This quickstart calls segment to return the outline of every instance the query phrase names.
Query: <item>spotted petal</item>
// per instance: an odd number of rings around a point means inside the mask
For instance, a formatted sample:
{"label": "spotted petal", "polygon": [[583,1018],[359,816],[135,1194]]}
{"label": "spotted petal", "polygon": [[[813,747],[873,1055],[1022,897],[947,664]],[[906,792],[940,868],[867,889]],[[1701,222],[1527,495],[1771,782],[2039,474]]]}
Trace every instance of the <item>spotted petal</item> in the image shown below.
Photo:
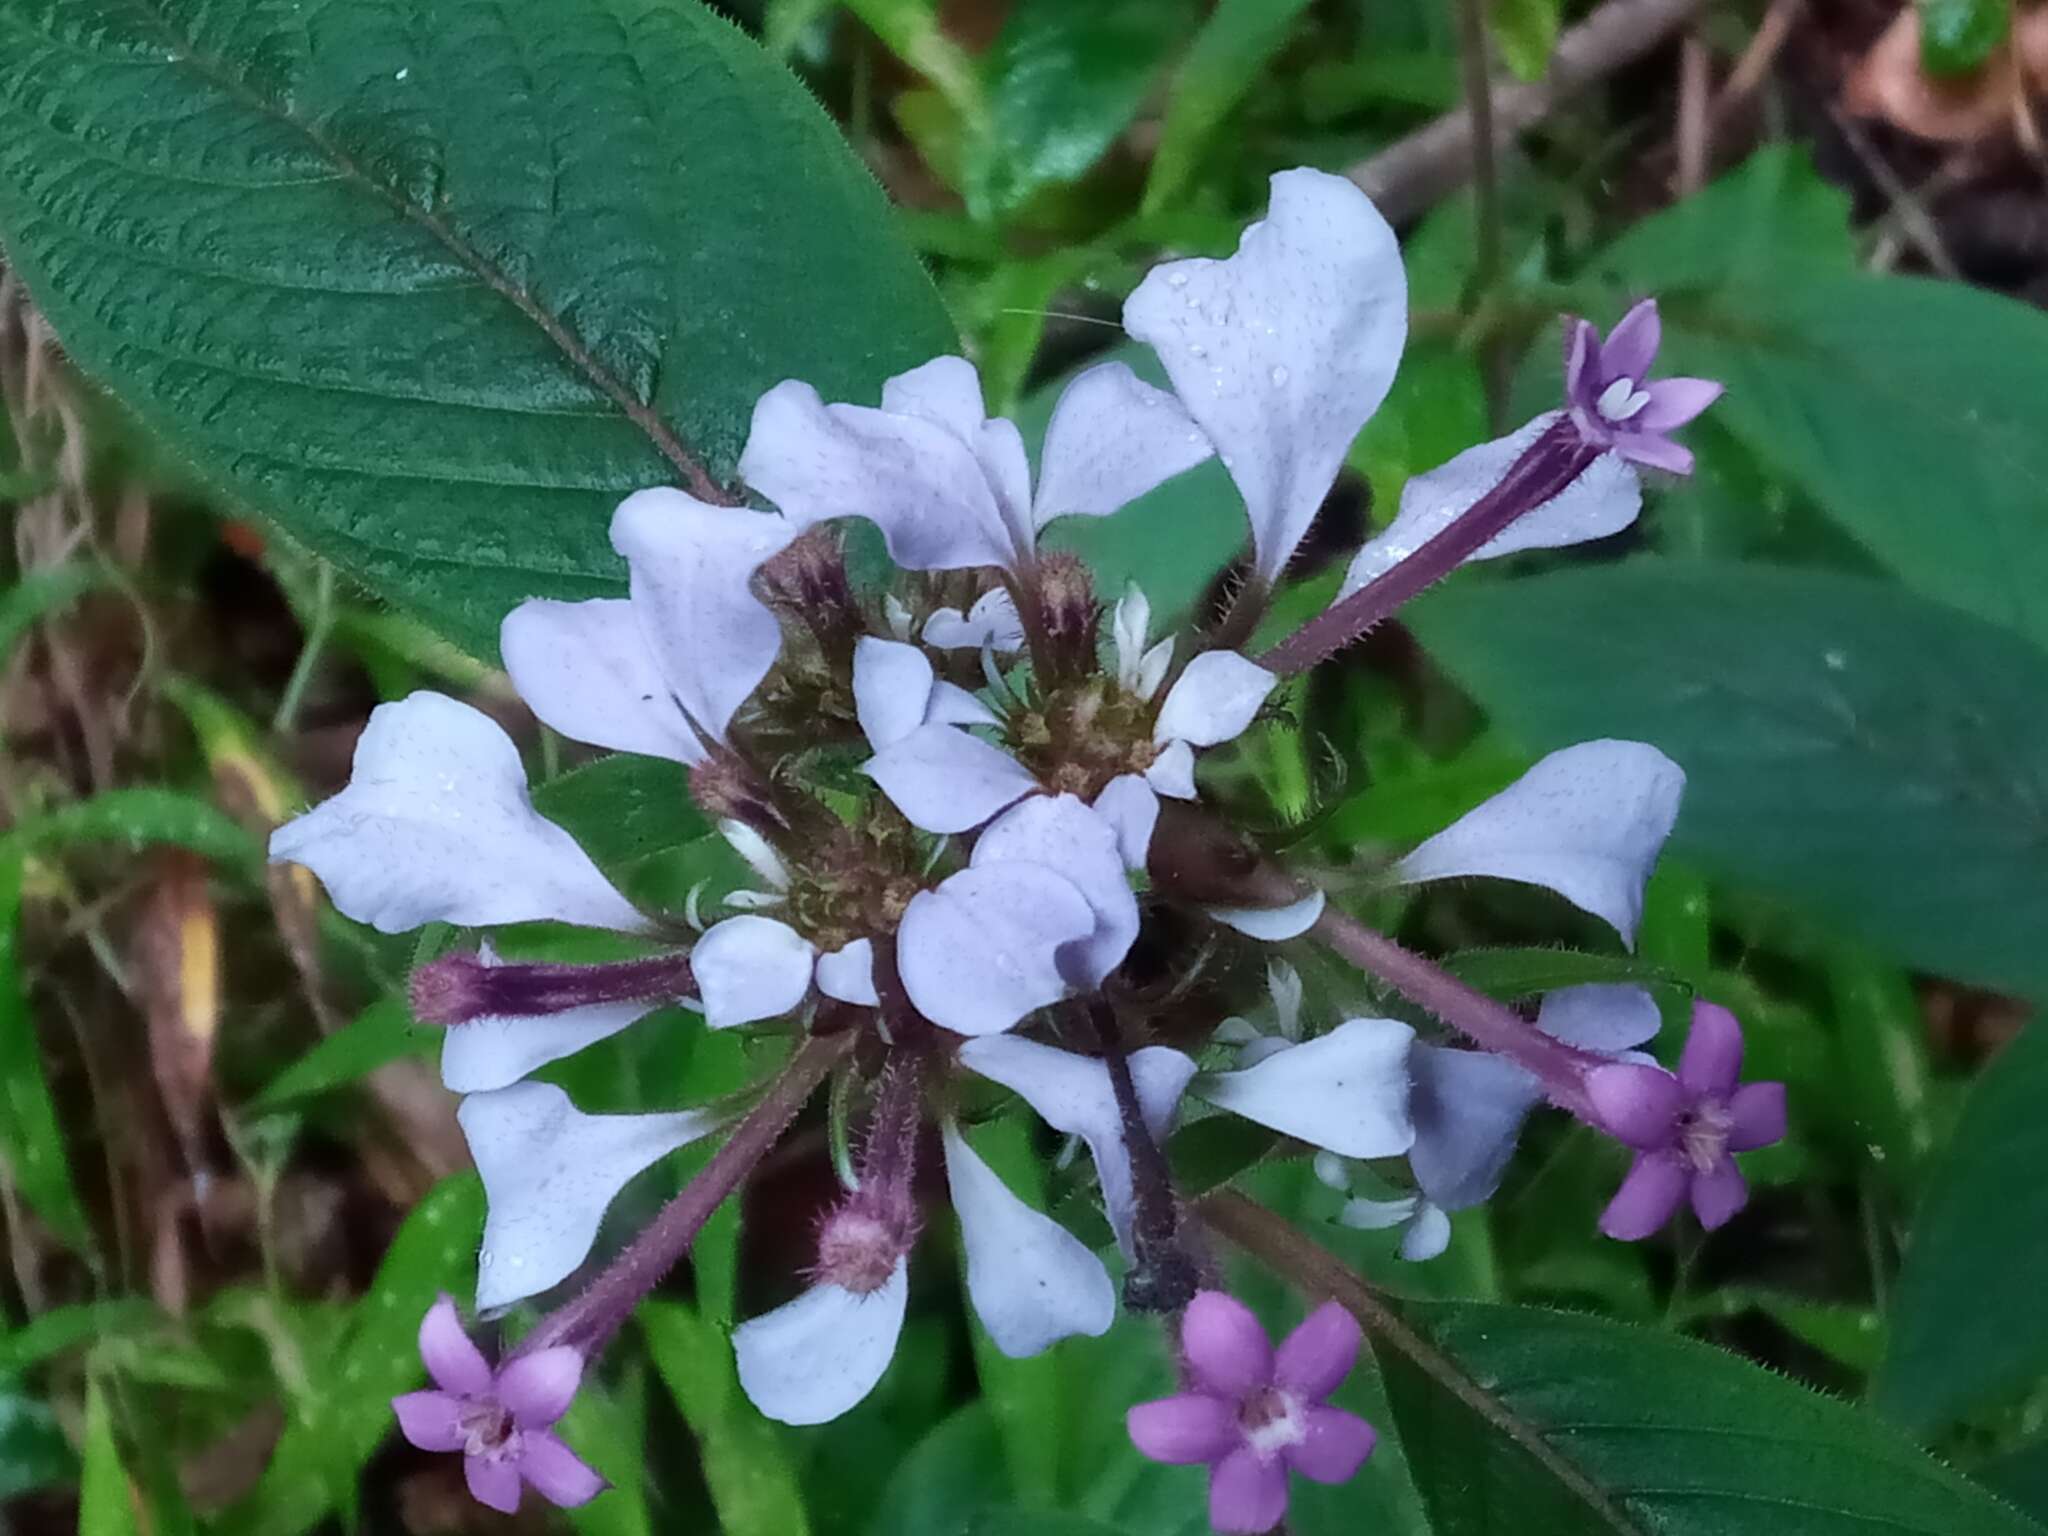
{"label": "spotted petal", "polygon": [[386,933],[401,933],[435,920],[468,927],[550,919],[601,928],[638,929],[644,922],[567,833],[534,811],[517,750],[502,730],[479,710],[439,694],[423,691],[375,709],[357,745],[349,787],[272,833],[270,859],[300,863],[314,871],[344,914]]}
{"label": "spotted petal", "polygon": [[577,1109],[561,1089],[550,1084],[529,1082],[464,1098],[457,1115],[484,1184],[487,1212],[479,1270],[477,1307],[491,1311],[552,1287],[586,1259],[605,1209],[627,1182],[662,1156],[717,1129],[722,1117],[708,1111],[637,1115],[589,1115]]}
{"label": "spotted petal", "polygon": [[1259,576],[1271,582],[1285,566],[1327,493],[1354,437],[1385,396],[1398,364],[1408,324],[1406,285],[1395,234],[1361,191],[1341,177],[1299,168],[1274,175],[1268,217],[1246,229],[1235,255],[1223,261],[1192,259],[1155,267],[1125,304],[1126,330],[1155,349],[1180,397],[1221,454],[1246,501]]}
{"label": "spotted petal", "polygon": [[1647,878],[1676,818],[1685,778],[1681,769],[1654,747],[1633,741],[1597,740],[1551,753],[1510,786],[1420,846],[1396,867],[1401,882],[1412,883],[1463,876],[1491,876],[1544,886],[1610,924],[1632,947]]}
{"label": "spotted petal", "polygon": [[[1506,437],[1472,447],[1438,468],[1406,481],[1398,515],[1390,525],[1357,552],[1339,590],[1339,600],[1408,558],[1500,483],[1512,466],[1563,413],[1542,414]],[[1559,494],[1524,514],[1466,559],[1487,560],[1527,550],[1555,548],[1609,536],[1633,524],[1641,509],[1641,484],[1634,470],[1616,453],[1601,454]]]}
{"label": "spotted petal", "polygon": [[907,1305],[907,1260],[899,1259],[889,1278],[875,1291],[860,1295],[836,1284],[819,1283],[779,1308],[740,1325],[732,1336],[740,1382],[749,1399],[766,1417],[791,1425],[805,1426],[827,1422],[850,1410],[872,1391],[892,1360]]}
{"label": "spotted petal", "polygon": [[1114,1320],[1115,1290],[1102,1262],[1069,1231],[1015,1195],[950,1123],[944,1127],[944,1150],[952,1205],[959,1222],[966,1255],[968,1288],[978,1316],[1001,1352],[1014,1359],[1035,1355],[1061,1339],[1075,1335],[1100,1336]]}

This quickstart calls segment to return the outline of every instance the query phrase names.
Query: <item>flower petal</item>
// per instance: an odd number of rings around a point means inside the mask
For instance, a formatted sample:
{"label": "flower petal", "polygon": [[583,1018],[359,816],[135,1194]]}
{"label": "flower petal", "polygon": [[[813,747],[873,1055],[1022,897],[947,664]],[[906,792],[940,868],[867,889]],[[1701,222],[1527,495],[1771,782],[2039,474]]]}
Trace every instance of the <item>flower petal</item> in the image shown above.
{"label": "flower petal", "polygon": [[746,1395],[765,1416],[789,1425],[815,1425],[837,1418],[864,1399],[883,1376],[894,1354],[907,1304],[907,1259],[899,1259],[888,1280],[876,1291],[860,1295],[835,1284],[819,1284],[775,1310],[740,1325],[732,1334],[739,1378]]}
{"label": "flower petal", "polygon": [[1491,876],[1544,886],[1610,924],[1631,947],[1641,912],[1644,885],[1675,820],[1685,780],[1678,766],[1649,744],[1598,739],[1549,754],[1514,783],[1421,845],[1395,867],[1401,882],[1412,883],[1462,876]]}
{"label": "flower petal", "polygon": [[1077,796],[1031,796],[996,818],[979,836],[972,859],[976,867],[1021,863],[1040,866],[1068,880],[1086,899],[1096,918],[1092,933],[1065,946],[1058,959],[1062,973],[1076,991],[1094,991],[1126,956],[1139,930],[1139,916],[1115,828]]}
{"label": "flower petal", "polygon": [[1100,1336],[1113,1322],[1117,1295],[1106,1269],[1094,1253],[1057,1222],[1019,1199],[949,1122],[943,1127],[945,1159],[950,1191],[966,1255],[967,1283],[976,1313],[1003,1354],[1012,1358],[1032,1357],[1062,1339],[1077,1335]]}
{"label": "flower petal", "polygon": [[1671,1146],[1677,1133],[1677,1120],[1687,1097],[1677,1078],[1661,1067],[1630,1062],[1615,1062],[1595,1069],[1586,1076],[1584,1088],[1602,1127],[1626,1145],[1647,1152]]}
{"label": "flower petal", "polygon": [[1732,1152],[1746,1152],[1776,1143],[1785,1137],[1787,1129],[1787,1102],[1786,1085],[1781,1082],[1756,1082],[1739,1087],[1728,1102],[1732,1121],[1726,1146]]}
{"label": "flower petal", "polygon": [[355,750],[349,787],[271,834],[269,858],[303,864],[319,877],[340,911],[385,933],[401,933],[435,920],[466,927],[551,919],[594,927],[633,930],[646,926],[637,911],[615,890],[569,834],[533,810],[517,749],[496,723],[474,708],[436,693],[420,692],[374,709]]}
{"label": "flower petal", "polygon": [[1270,583],[1284,567],[1320,506],[1355,435],[1383,399],[1392,381],[1406,336],[1406,284],[1395,234],[1366,197],[1344,178],[1298,168],[1274,175],[1268,216],[1245,230],[1235,255],[1224,261],[1193,259],[1155,267],[1126,303],[1123,316],[1130,335],[1154,347],[1180,397],[1221,454],[1243,495],[1250,519],[1258,574]]}
{"label": "flower petal", "polygon": [[1325,1301],[1288,1335],[1276,1352],[1273,1376],[1274,1384],[1305,1399],[1326,1399],[1348,1375],[1355,1365],[1363,1334],[1355,1317],[1336,1301]]}
{"label": "flower petal", "polygon": [[1158,795],[1184,800],[1196,798],[1193,749],[1185,740],[1174,740],[1165,744],[1143,775],[1145,781]]}
{"label": "flower petal", "polygon": [[442,1391],[418,1391],[393,1397],[391,1405],[405,1440],[421,1450],[444,1453],[463,1449],[467,1442],[467,1432],[460,1421],[464,1405],[462,1399]]}
{"label": "flower petal", "polygon": [[1268,908],[1239,908],[1211,907],[1206,909],[1210,917],[1243,934],[1267,942],[1283,942],[1308,931],[1322,915],[1326,901],[1326,894],[1318,889],[1285,906]]}
{"label": "flower petal", "polygon": [[1733,1094],[1739,1081],[1744,1046],[1742,1029],[1734,1014],[1724,1007],[1702,1000],[1694,1001],[1690,1030],[1680,1057],[1678,1079],[1690,1094],[1725,1099]]}
{"label": "flower petal", "polygon": [[586,1464],[556,1434],[544,1431],[524,1433],[518,1467],[520,1475],[548,1502],[562,1508],[575,1508],[587,1503],[610,1486],[607,1480]]}
{"label": "flower petal", "polygon": [[1640,385],[1654,362],[1661,345],[1661,322],[1657,302],[1653,299],[1644,299],[1633,306],[1610,331],[1599,349],[1600,388],[1620,378],[1630,379]]}
{"label": "flower petal", "polygon": [[516,1463],[509,1459],[494,1460],[479,1456],[464,1456],[465,1479],[472,1497],[485,1506],[503,1514],[516,1514],[521,1501],[522,1487]]}
{"label": "flower petal", "polygon": [[1398,1254],[1406,1262],[1426,1262],[1442,1255],[1448,1247],[1451,1234],[1451,1218],[1444,1209],[1428,1201],[1420,1201],[1399,1244]]}
{"label": "flower petal", "polygon": [[1346,1411],[1319,1404],[1307,1408],[1304,1439],[1283,1451],[1284,1459],[1292,1470],[1313,1481],[1326,1484],[1338,1484],[1349,1480],[1374,1450],[1377,1437],[1374,1428],[1362,1418]]}
{"label": "flower petal", "polygon": [[1232,740],[1245,730],[1278,682],[1277,676],[1233,651],[1210,651],[1194,657],[1166,695],[1154,725],[1153,740],[1159,744],[1182,740],[1195,747],[1208,747]]}
{"label": "flower petal", "polygon": [[636,1115],[588,1115],[577,1109],[560,1087],[528,1082],[464,1098],[457,1114],[487,1194],[487,1213],[479,1266],[477,1307],[488,1312],[547,1289],[571,1273],[588,1255],[605,1209],[627,1182],[666,1153],[703,1137],[723,1123],[720,1115],[707,1111]]}
{"label": "flower petal", "polygon": [[815,951],[808,941],[783,922],[750,913],[725,919],[706,932],[689,956],[708,1025],[716,1030],[784,1015],[794,1010],[807,994],[813,975]]}
{"label": "flower petal", "polygon": [[924,723],[934,681],[932,663],[915,645],[863,635],[854,646],[853,689],[857,718],[870,746],[878,751],[894,744]]}
{"label": "flower petal", "polygon": [[1249,1308],[1225,1291],[1203,1290],[1187,1305],[1181,1327],[1181,1346],[1190,1374],[1200,1391],[1223,1399],[1240,1401],[1274,1381],[1275,1356],[1266,1332]]}
{"label": "flower petal", "polygon": [[941,355],[884,382],[880,407],[885,412],[912,417],[945,429],[962,442],[971,446],[986,418],[984,394],[976,366],[964,357]]}
{"label": "flower petal", "polygon": [[493,1374],[483,1355],[464,1330],[452,1298],[443,1293],[424,1316],[418,1331],[418,1348],[429,1377],[442,1392],[463,1396],[480,1396],[492,1390]]}
{"label": "flower petal", "polygon": [[1059,962],[1063,947],[1093,935],[1099,920],[1082,891],[1064,877],[1031,863],[972,866],[911,899],[898,930],[898,964],[906,994],[924,1017],[959,1034],[980,1035],[1008,1029],[1025,1015],[1068,994],[1068,979]]}
{"label": "flower petal", "polygon": [[1221,1536],[1251,1536],[1271,1530],[1285,1517],[1288,1499],[1286,1465],[1279,1457],[1265,1458],[1247,1445],[1229,1453],[1210,1473],[1209,1512],[1211,1528]]}
{"label": "flower petal", "polygon": [[742,477],[800,528],[834,517],[859,516],[877,524],[895,564],[913,571],[1010,564],[1017,554],[986,474],[969,440],[949,428],[911,415],[844,404],[826,405],[811,386],[791,379],[774,387],[758,400],[739,468]]}
{"label": "flower petal", "polygon": [[1126,1415],[1127,1432],[1137,1450],[1152,1461],[1172,1465],[1212,1463],[1220,1460],[1243,1442],[1235,1402],[1199,1393],[1189,1393],[1131,1406]]}
{"label": "flower petal", "polygon": [[1667,433],[1693,420],[1716,402],[1725,391],[1725,386],[1715,381],[1686,377],[1671,377],[1651,382],[1644,386],[1651,400],[1629,423],[1631,428],[1644,433]]}
{"label": "flower petal", "polygon": [[546,1429],[566,1413],[580,1385],[586,1361],[580,1350],[564,1345],[516,1356],[505,1364],[497,1376],[496,1398],[521,1429]]}
{"label": "flower petal", "polygon": [[1704,1229],[1713,1230],[1725,1224],[1748,1203],[1748,1189],[1744,1177],[1731,1159],[1723,1156],[1707,1171],[1696,1175],[1691,1179],[1690,1196],[1695,1215]]}
{"label": "flower petal", "polygon": [[1599,1219],[1599,1228],[1608,1237],[1623,1241],[1636,1241],[1654,1234],[1668,1222],[1686,1195],[1690,1179],[1686,1168],[1674,1157],[1662,1152],[1650,1152],[1637,1155],[1627,1176]]}
{"label": "flower petal", "polygon": [[502,621],[500,655],[520,697],[543,723],[574,741],[692,764],[703,761],[706,750],[677,704],[629,600],[609,599],[569,602],[535,599],[520,604]]}
{"label": "flower petal", "polygon": [[1661,434],[1637,431],[1619,431],[1614,434],[1612,452],[1602,458],[1619,457],[1627,461],[1681,476],[1690,475],[1695,462],[1693,452]]}
{"label": "flower petal", "polygon": [[512,1017],[484,1016],[445,1029],[441,1058],[441,1076],[445,1088],[462,1094],[499,1089],[521,1080],[541,1066],[565,1058],[628,1027],[661,1005],[658,999],[587,1005],[545,1015]]}
{"label": "flower petal", "polygon": [[925,717],[928,723],[968,726],[998,726],[1001,718],[974,694],[948,681],[938,679],[932,686]]}
{"label": "flower petal", "polygon": [[[1130,1232],[1134,1206],[1132,1169],[1108,1069],[1102,1061],[1012,1035],[991,1035],[968,1041],[958,1054],[961,1065],[1018,1093],[1049,1126],[1080,1137],[1089,1148],[1096,1167],[1106,1215],[1124,1253],[1130,1255]],[[1155,1136],[1162,1134],[1195,1065],[1188,1057],[1167,1047],[1147,1047],[1131,1055],[1130,1064],[1142,1114]]]}
{"label": "flower petal", "polygon": [[1064,389],[1047,426],[1033,517],[1037,528],[1065,514],[1100,516],[1115,512],[1167,480],[1210,457],[1215,450],[1174,395],[1144,383],[1124,363],[1110,362],[1084,370]]}
{"label": "flower petal", "polygon": [[932,723],[921,726],[875,754],[862,768],[906,817],[923,831],[948,834],[967,831],[1039,787],[1033,774],[1005,751],[954,726]]}
{"label": "flower petal", "polygon": [[1408,1158],[1417,1182],[1430,1203],[1446,1211],[1478,1205],[1493,1194],[1512,1155],[1527,1114],[1544,1097],[1540,1079],[1508,1059],[1486,1052],[1446,1048],[1417,1042],[1411,1053],[1412,1090],[1411,1107],[1416,1136]]}
{"label": "flower petal", "polygon": [[[1553,411],[1537,417],[1512,434],[1468,449],[1443,465],[1406,481],[1396,519],[1357,552],[1339,589],[1339,601],[1412,555],[1499,484],[1512,466],[1562,414]],[[1527,550],[1555,548],[1609,536],[1633,524],[1641,509],[1640,480],[1619,456],[1602,453],[1560,493],[1525,513],[1466,560],[1488,560]]]}
{"label": "flower petal", "polygon": [[983,594],[964,615],[958,609],[944,608],[933,612],[927,620],[922,637],[925,644],[944,649],[980,649],[987,646],[1000,653],[1014,653],[1024,648],[1025,640],[1021,619],[1013,598],[1005,588],[997,587]]}
{"label": "flower petal", "polygon": [[1093,809],[1115,830],[1120,854],[1127,868],[1133,870],[1144,869],[1159,810],[1158,795],[1140,775],[1125,774],[1112,779],[1097,796]]}
{"label": "flower petal", "polygon": [[852,941],[840,949],[819,955],[816,964],[816,981],[821,992],[837,1000],[857,1005],[873,1007],[880,1003],[873,975],[873,948],[871,940],[862,938]]}
{"label": "flower petal", "polygon": [[1661,1027],[1661,1015],[1654,998],[1643,987],[1628,985],[1588,984],[1555,990],[1544,996],[1536,1021],[1538,1029],[1580,1049],[1615,1056],[1652,1040]]}
{"label": "flower petal", "polygon": [[1245,1070],[1201,1076],[1193,1091],[1214,1105],[1318,1147],[1359,1158],[1395,1155],[1407,1151],[1416,1136],[1410,1119],[1408,1055],[1415,1033],[1408,1025],[1390,1019],[1352,1019],[1324,1035],[1273,1054]]}
{"label": "flower petal", "polygon": [[743,508],[710,506],[669,487],[636,492],[619,505],[611,525],[611,542],[629,566],[631,599],[647,640],[675,696],[696,727],[722,742],[731,718],[761,682],[778,657],[782,639],[779,621],[751,589],[754,572],[793,541],[802,528],[790,520]]}

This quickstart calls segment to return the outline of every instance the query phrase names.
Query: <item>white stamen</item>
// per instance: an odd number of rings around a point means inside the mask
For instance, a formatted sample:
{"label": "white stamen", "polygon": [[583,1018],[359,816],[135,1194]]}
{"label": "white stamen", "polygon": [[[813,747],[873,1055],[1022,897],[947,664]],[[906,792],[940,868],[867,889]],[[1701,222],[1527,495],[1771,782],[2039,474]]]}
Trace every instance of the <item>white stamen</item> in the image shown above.
{"label": "white stamen", "polygon": [[735,819],[728,818],[719,822],[719,831],[754,872],[777,891],[788,891],[790,884],[789,872],[781,857],[758,831]]}
{"label": "white stamen", "polygon": [[1596,403],[1600,415],[1608,421],[1618,423],[1632,419],[1650,403],[1649,393],[1638,388],[1634,380],[1624,377],[1612,381],[1601,394]]}

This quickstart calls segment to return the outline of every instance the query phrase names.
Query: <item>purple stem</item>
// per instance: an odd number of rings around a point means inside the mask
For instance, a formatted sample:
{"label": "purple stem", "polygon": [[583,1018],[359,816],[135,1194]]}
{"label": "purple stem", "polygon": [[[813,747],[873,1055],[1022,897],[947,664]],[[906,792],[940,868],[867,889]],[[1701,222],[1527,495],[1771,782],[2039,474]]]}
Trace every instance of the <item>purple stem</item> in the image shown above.
{"label": "purple stem", "polygon": [[1386,982],[1400,993],[1483,1048],[1512,1059],[1542,1079],[1552,1103],[1597,1125],[1583,1087],[1585,1072],[1603,1062],[1549,1035],[1516,1013],[1333,906],[1327,906],[1311,930],[1333,953]]}
{"label": "purple stem", "polygon": [[422,1023],[454,1027],[482,1017],[528,1017],[549,1015],[593,1004],[689,997],[697,991],[688,952],[670,952],[618,962],[587,964],[538,963],[486,964],[477,954],[457,953],[432,961],[414,973],[409,988],[414,1017]]}
{"label": "purple stem", "polygon": [[849,1033],[807,1040],[702,1170],[654,1218],[628,1246],[576,1296],[542,1320],[512,1353],[516,1356],[570,1344],[591,1358],[688,1250],[703,1226],[767,1153],[856,1037]]}
{"label": "purple stem", "polygon": [[1450,573],[1518,519],[1559,495],[1600,455],[1601,449],[1585,444],[1567,414],[1546,430],[1512,465],[1501,480],[1447,526],[1411,554],[1320,614],[1257,659],[1266,669],[1282,676],[1303,671],[1358,639],[1417,594]]}

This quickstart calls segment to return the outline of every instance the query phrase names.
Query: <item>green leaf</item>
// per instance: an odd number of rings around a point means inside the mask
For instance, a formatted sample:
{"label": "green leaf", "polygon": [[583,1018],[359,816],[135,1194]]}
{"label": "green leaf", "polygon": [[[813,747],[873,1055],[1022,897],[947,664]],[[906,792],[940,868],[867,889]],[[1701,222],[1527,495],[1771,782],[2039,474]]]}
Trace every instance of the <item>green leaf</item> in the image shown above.
{"label": "green leaf", "polygon": [[608,872],[626,870],[688,846],[712,834],[712,829],[688,793],[689,770],[680,763],[627,753],[608,755],[536,787],[532,796],[537,810],[569,831],[597,864]]}
{"label": "green leaf", "polygon": [[1696,1341],[1626,1324],[1529,1308],[1413,1303],[1403,1313],[1442,1360],[1433,1372],[1375,1335],[1403,1445],[1439,1532],[1512,1530],[1519,1536],[1588,1536],[1597,1532],[1654,1536],[1864,1536],[1876,1531],[1944,1536],[2039,1536],[2041,1530],[1868,1416]]}
{"label": "green leaf", "polygon": [[352,1500],[356,1472],[394,1428],[388,1400],[424,1380],[416,1342],[419,1321],[441,1292],[466,1295],[474,1282],[476,1247],[484,1216],[483,1188],[473,1173],[442,1180],[410,1213],[389,1247],[368,1292],[354,1305],[348,1330],[332,1359],[304,1362],[305,1377],[284,1432],[254,1493],[237,1505],[222,1528],[232,1536],[297,1536],[319,1522],[336,1504]]}
{"label": "green leaf", "polygon": [[1043,187],[1074,181],[1086,173],[1133,120],[1172,44],[1184,33],[1193,8],[1185,0],[1027,0],[1013,8],[984,65],[990,106],[990,132],[969,152],[966,194],[976,217],[990,218],[1017,208]]}
{"label": "green leaf", "polygon": [[1194,41],[1175,78],[1141,207],[1149,215],[1173,201],[1192,177],[1209,138],[1247,93],[1263,69],[1288,38],[1309,0],[1220,0]]}
{"label": "green leaf", "polygon": [[1680,980],[1664,967],[1627,955],[1605,955],[1550,948],[1467,949],[1448,956],[1444,963],[1447,970],[1474,988],[1501,1001],[1514,1001],[1567,987],[1597,984],[1655,987],[1672,985]]}
{"label": "green leaf", "polygon": [[0,661],[4,661],[23,633],[40,619],[61,608],[83,593],[110,585],[110,575],[99,566],[81,561],[71,561],[29,573],[0,593]]}
{"label": "green leaf", "polygon": [[416,1026],[404,1001],[388,997],[370,1006],[343,1028],[325,1038],[266,1085],[246,1106],[247,1113],[262,1114],[278,1110],[292,1101],[360,1081],[385,1064],[430,1050],[439,1034]]}
{"label": "green leaf", "polygon": [[2040,1277],[2048,1270],[2048,1120],[2040,1112],[2048,1086],[2048,1030],[2036,1019],[2011,1042],[1973,1085],[1960,1122],[1934,1167],[1913,1227],[1889,1310],[1890,1347],[1874,1384],[1873,1403],[1914,1430],[1931,1430],[1997,1393],[2035,1381],[2048,1366],[2048,1314],[2041,1305]]}
{"label": "green leaf", "polygon": [[211,803],[178,791],[144,786],[108,790],[24,820],[0,837],[0,848],[16,853],[81,844],[108,843],[135,851],[154,843],[178,846],[238,869],[255,871],[263,864],[263,851],[248,833]]}
{"label": "green leaf", "polygon": [[67,1246],[82,1250],[91,1244],[90,1230],[72,1178],[65,1142],[48,1086],[22,968],[19,928],[22,861],[0,844],[0,1102],[0,1152],[29,1206]]}
{"label": "green leaf", "polygon": [[631,1360],[615,1385],[585,1384],[558,1427],[570,1446],[584,1448],[611,1485],[604,1496],[563,1514],[580,1536],[652,1536],[655,1530],[648,1497],[651,1468],[644,1453],[646,1438],[647,1373],[642,1361]]}
{"label": "green leaf", "polygon": [[605,538],[611,509],[626,491],[669,482],[707,490],[730,475],[757,396],[784,377],[808,379],[829,399],[870,398],[883,378],[955,345],[932,288],[893,229],[884,201],[805,89],[732,26],[693,0],[575,0],[479,7],[452,0],[358,0],[297,8],[248,0],[75,0],[0,9],[0,238],[70,355],[213,483],[481,656],[493,656],[499,617],[524,596],[585,597],[619,591],[622,571]]}
{"label": "green leaf", "polygon": [[1503,61],[1519,79],[1532,82],[1541,79],[1547,71],[1551,53],[1556,43],[1561,21],[1561,0],[1490,0],[1491,33]]}
{"label": "green leaf", "polygon": [[1666,301],[1664,370],[1719,379],[1728,386],[1710,419],[1744,443],[1765,465],[1809,494],[1827,515],[1909,587],[2048,644],[2048,438],[2039,428],[2048,411],[2048,316],[2031,306],[1961,284],[1897,277],[1759,274],[1757,280]]}
{"label": "green leaf", "polygon": [[2012,22],[2012,0],[1914,0],[1919,20],[1920,63],[1929,74],[1939,76],[1966,75],[1982,67],[2010,34]]}
{"label": "green leaf", "polygon": [[132,1489],[116,1442],[112,1410],[103,1383],[96,1376],[88,1379],[85,1413],[77,1530],[80,1536],[137,1536],[138,1527]]}
{"label": "green leaf", "polygon": [[728,1333],[680,1303],[649,1301],[637,1313],[655,1367],[697,1439],[705,1478],[723,1536],[807,1536],[810,1526],[783,1431],[755,1411],[740,1392]]}
{"label": "green leaf", "polygon": [[1511,730],[1543,749],[1608,735],[1653,742],[1687,770],[1688,784],[1673,848],[1706,872],[1796,898],[1838,930],[1885,946],[1904,963],[2026,993],[2048,995],[2048,892],[2040,878],[2048,826],[2048,657],[2004,631],[1874,581],[1813,570],[1641,561],[1510,582],[1462,580],[1408,610],[1429,649]]}
{"label": "green leaf", "polygon": [[149,1301],[135,1299],[73,1304],[43,1312],[20,1328],[0,1336],[0,1375],[11,1376],[78,1347],[137,1331],[161,1321],[163,1314]]}
{"label": "green leaf", "polygon": [[0,1502],[37,1489],[70,1481],[79,1475],[79,1464],[51,1406],[38,1396],[25,1391],[18,1382],[0,1376]]}

